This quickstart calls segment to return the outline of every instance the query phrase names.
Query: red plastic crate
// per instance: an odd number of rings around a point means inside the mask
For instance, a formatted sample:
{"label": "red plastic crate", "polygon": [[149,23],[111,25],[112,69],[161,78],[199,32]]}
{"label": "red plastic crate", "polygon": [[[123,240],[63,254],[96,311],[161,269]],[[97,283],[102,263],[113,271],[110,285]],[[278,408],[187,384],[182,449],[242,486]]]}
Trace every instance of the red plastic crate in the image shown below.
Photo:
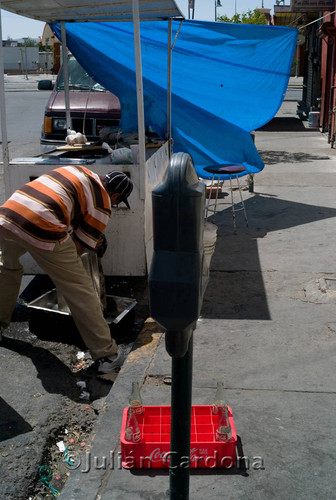
{"label": "red plastic crate", "polygon": [[[120,439],[122,456],[122,466],[127,469],[169,468],[171,406],[144,406],[143,414],[136,416],[140,428],[141,440],[135,443],[124,440],[128,413],[128,407],[124,409]],[[219,416],[212,413],[212,405],[192,406],[191,425],[190,468],[232,468],[236,462],[236,449],[237,437],[231,407],[227,408],[233,437],[227,442],[216,442],[215,437]]]}

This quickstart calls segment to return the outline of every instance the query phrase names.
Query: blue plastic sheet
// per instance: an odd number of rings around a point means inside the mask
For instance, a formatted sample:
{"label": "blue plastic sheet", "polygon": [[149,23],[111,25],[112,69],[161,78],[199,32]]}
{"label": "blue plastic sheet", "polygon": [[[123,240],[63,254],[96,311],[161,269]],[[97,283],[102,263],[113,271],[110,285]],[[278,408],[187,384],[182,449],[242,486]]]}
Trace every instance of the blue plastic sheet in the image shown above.
{"label": "blue plastic sheet", "polygon": [[[218,163],[238,163],[247,167],[247,173],[258,173],[264,165],[253,143],[250,132],[264,125],[272,119],[280,107],[286,91],[297,38],[297,30],[293,28],[196,21],[185,20],[178,34],[172,57],[172,135],[174,142],[174,152],[187,152],[192,156],[198,176],[209,179],[209,174],[203,170],[205,166]],[[122,112],[121,127],[124,132],[137,130],[137,111],[133,27],[131,22],[119,23],[66,23],[67,45],[76,58],[94,79],[119,97]],[[145,124],[152,126],[164,139],[166,130],[167,70],[167,41],[168,22],[144,22],[140,25],[144,88]],[[180,26],[180,21],[173,21],[173,41]],[[51,25],[57,36],[61,38],[59,25]]]}

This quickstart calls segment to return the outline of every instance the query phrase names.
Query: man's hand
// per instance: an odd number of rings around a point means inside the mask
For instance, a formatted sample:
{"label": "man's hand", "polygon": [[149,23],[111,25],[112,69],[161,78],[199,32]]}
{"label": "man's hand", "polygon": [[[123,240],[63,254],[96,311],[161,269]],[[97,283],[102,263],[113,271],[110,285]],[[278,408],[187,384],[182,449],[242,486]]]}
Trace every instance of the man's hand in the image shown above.
{"label": "man's hand", "polygon": [[95,249],[98,257],[101,258],[102,258],[106,251],[107,247],[107,241],[105,236],[102,232],[101,235],[98,241]]}

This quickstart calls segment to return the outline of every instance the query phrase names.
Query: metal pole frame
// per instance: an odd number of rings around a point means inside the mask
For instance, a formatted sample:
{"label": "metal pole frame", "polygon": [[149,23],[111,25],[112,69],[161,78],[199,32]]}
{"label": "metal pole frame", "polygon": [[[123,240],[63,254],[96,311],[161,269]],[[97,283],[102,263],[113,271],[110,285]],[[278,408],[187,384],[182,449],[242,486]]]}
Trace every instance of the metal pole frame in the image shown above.
{"label": "metal pole frame", "polygon": [[27,53],[27,40],[28,38],[27,37],[23,38],[23,39],[25,43],[25,76],[26,80],[30,79],[28,77],[28,70]]}
{"label": "metal pole frame", "polygon": [[167,68],[167,127],[166,138],[169,143],[169,157],[171,156],[172,152],[171,128],[171,99],[172,81],[171,76],[172,78],[172,21],[170,18],[168,21],[168,44],[167,42],[168,47]]}
{"label": "metal pole frame", "polygon": [[146,159],[145,136],[144,104],[143,91],[142,63],[141,52],[140,24],[139,7],[139,0],[132,0],[133,25],[134,29],[135,64],[136,66],[136,80],[137,102],[138,126],[139,150],[140,186],[139,184],[140,199],[145,199],[145,171]]}
{"label": "metal pole frame", "polygon": [[[4,75],[4,65],[3,48],[1,42],[0,53],[0,100],[1,122],[2,151],[3,155],[3,169],[5,188],[5,194],[6,198],[10,196],[10,192],[9,161],[9,157],[8,138],[7,133],[6,110],[5,98]],[[0,1],[0,40],[2,40],[2,30],[1,7],[1,0]]]}
{"label": "metal pole frame", "polygon": [[68,74],[68,57],[66,42],[66,35],[65,22],[61,20],[61,35],[62,47],[63,69],[64,85],[65,99],[66,121],[67,129],[71,129],[70,101],[69,87]]}

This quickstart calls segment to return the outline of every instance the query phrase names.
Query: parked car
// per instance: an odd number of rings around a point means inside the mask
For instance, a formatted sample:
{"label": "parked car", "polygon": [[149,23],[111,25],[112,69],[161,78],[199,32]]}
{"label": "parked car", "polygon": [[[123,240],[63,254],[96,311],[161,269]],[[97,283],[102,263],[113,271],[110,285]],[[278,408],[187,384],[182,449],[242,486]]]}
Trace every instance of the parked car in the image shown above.
{"label": "parked car", "polygon": [[[99,131],[105,127],[118,127],[120,119],[120,103],[118,98],[112,93],[108,91],[98,83],[93,80],[77,61],[74,56],[70,55],[68,59],[68,74],[70,101],[71,125],[71,129],[85,134],[87,138],[90,142],[99,140]],[[41,80],[38,85],[39,90],[52,90],[51,94],[45,109],[44,122],[42,128],[42,132],[40,141],[42,153],[49,151],[60,145],[64,145],[67,127],[66,124],[65,101],[63,66],[62,66],[57,77],[54,88],[50,80]]]}

